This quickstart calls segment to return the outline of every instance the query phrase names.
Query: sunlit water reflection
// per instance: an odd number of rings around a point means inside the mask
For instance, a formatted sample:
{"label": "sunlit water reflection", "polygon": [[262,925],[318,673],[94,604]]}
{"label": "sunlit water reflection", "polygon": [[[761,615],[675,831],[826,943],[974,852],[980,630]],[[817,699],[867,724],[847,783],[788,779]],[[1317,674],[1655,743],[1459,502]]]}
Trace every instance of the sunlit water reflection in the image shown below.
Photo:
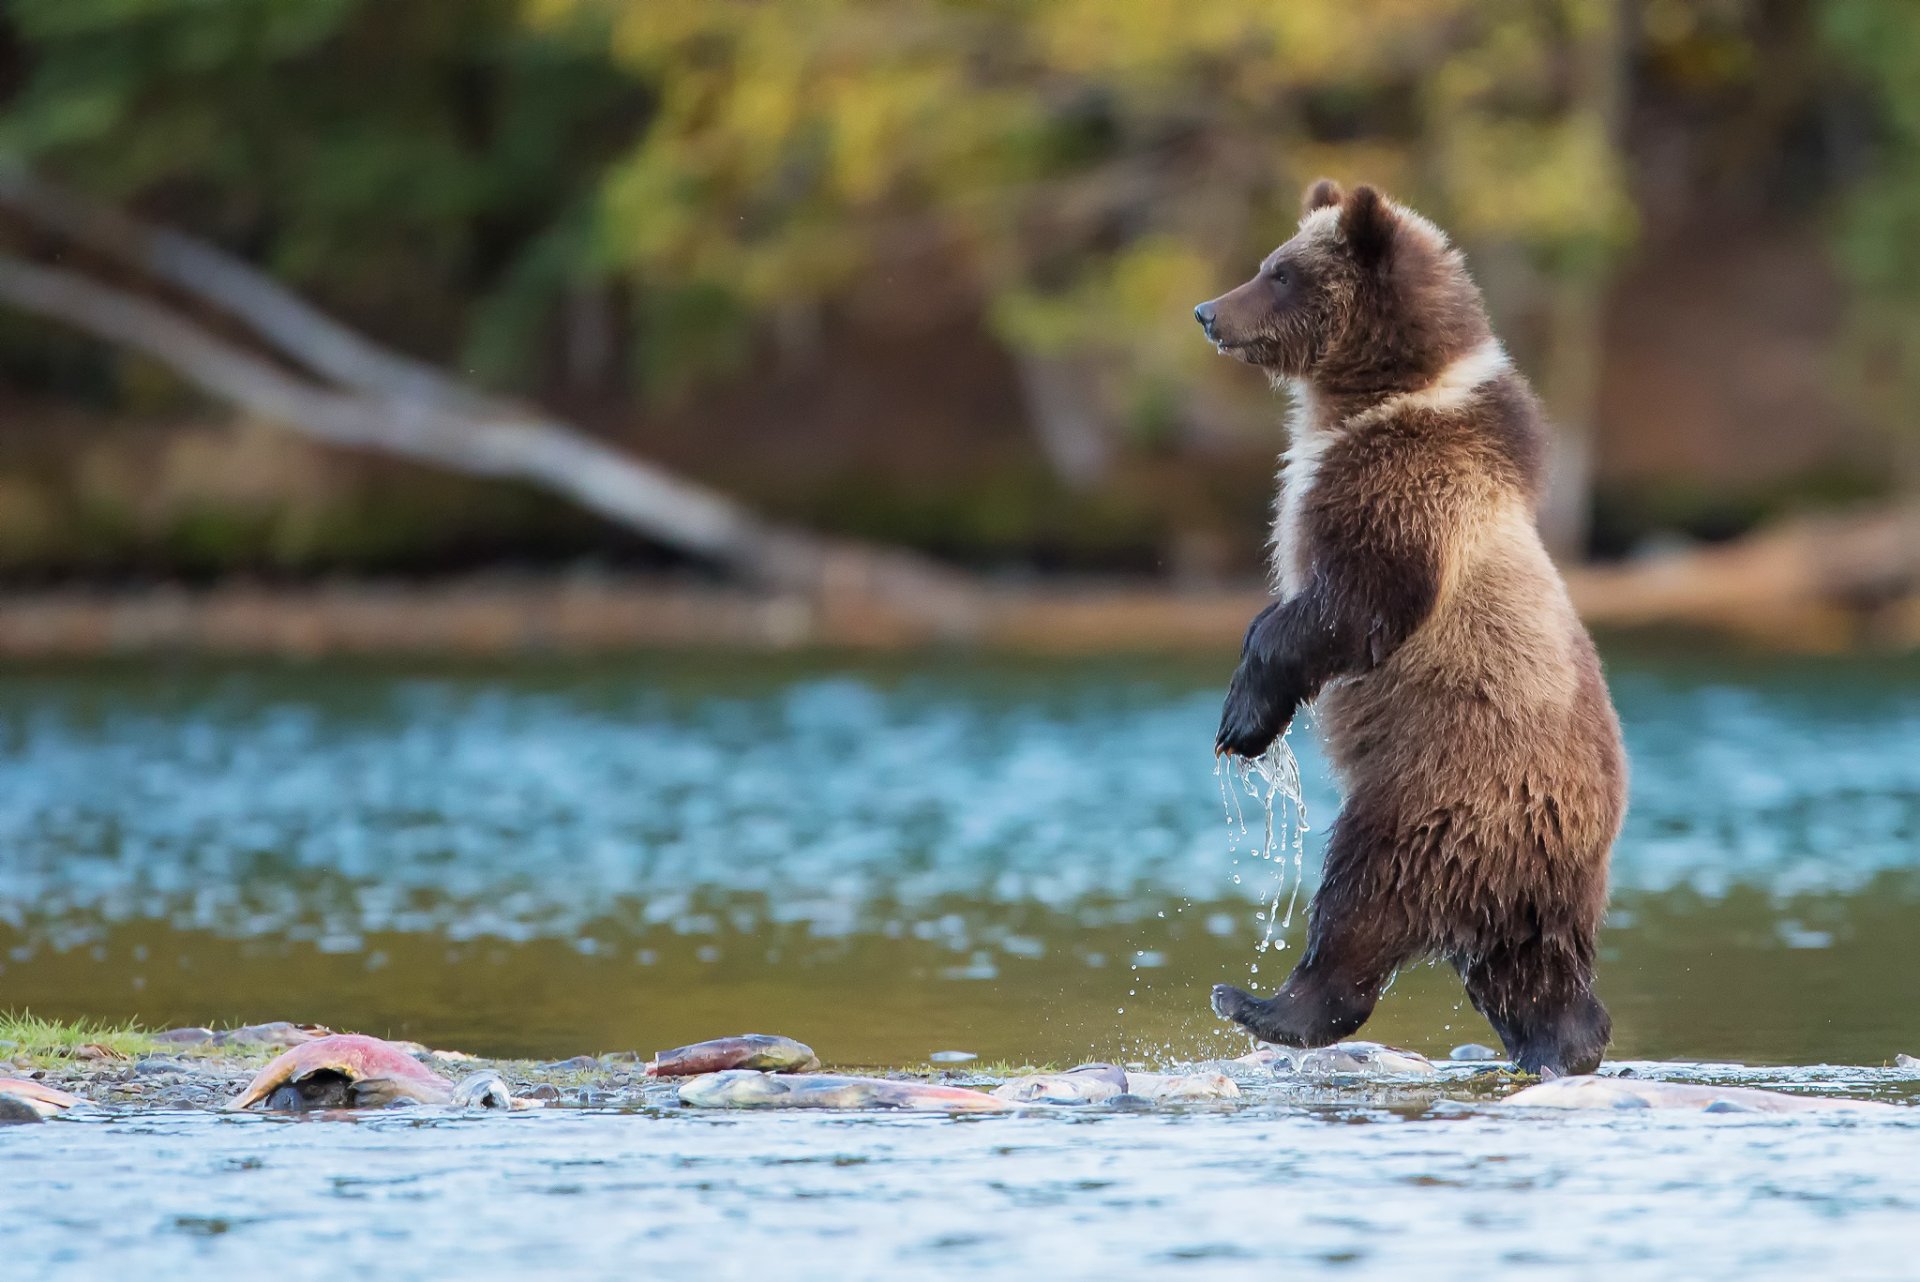
{"label": "sunlit water reflection", "polygon": [[[9,1005],[150,1021],[301,1017],[507,1053],[656,1046],[750,1024],[812,1036],[840,1060],[905,1063],[945,1045],[1022,1058],[1221,1049],[1198,995],[1254,966],[1277,870],[1228,840],[1208,749],[1219,673],[1169,665],[846,667],[653,660],[620,667],[422,673],[337,667],[14,674],[0,687],[0,989]],[[1920,673],[1913,665],[1673,661],[1615,656],[1614,681],[1634,757],[1633,810],[1616,858],[1616,910],[1601,974],[1625,1054],[1878,1061],[1920,1038],[1908,943],[1920,921]],[[1376,1031],[1426,1050],[1484,1032],[1444,973],[1407,974],[1384,1004]],[[1310,734],[1297,734],[1311,816],[1308,873],[1336,801]],[[1289,964],[1284,948],[1253,981],[1265,987]]]}

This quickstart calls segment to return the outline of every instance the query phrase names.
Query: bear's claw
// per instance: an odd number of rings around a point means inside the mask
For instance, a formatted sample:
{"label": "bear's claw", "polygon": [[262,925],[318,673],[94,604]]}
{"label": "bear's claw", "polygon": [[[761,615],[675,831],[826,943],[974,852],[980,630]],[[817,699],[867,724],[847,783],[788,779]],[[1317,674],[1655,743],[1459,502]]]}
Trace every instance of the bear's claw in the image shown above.
{"label": "bear's claw", "polygon": [[1221,984],[1213,988],[1211,996],[1211,1006],[1216,1016],[1245,1025],[1247,1008],[1258,1004],[1255,998],[1231,985]]}

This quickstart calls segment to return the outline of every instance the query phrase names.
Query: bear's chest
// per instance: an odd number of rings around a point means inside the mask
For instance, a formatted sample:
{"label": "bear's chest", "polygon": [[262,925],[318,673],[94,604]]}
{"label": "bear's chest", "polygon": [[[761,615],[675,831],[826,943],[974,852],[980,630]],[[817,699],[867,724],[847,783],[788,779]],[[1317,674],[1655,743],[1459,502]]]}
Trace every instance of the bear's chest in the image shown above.
{"label": "bear's chest", "polygon": [[1307,582],[1313,557],[1309,511],[1323,458],[1331,441],[1330,435],[1296,419],[1292,442],[1282,457],[1275,511],[1272,572],[1273,583],[1283,599],[1296,595]]}

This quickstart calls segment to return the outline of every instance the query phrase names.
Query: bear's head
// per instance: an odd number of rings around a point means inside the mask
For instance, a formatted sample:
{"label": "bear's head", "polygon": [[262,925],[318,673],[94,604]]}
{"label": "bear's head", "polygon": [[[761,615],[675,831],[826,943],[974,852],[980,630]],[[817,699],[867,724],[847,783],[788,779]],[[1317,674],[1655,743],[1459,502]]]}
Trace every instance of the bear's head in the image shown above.
{"label": "bear's head", "polygon": [[1302,379],[1335,391],[1357,393],[1419,387],[1454,359],[1489,339],[1490,330],[1479,293],[1457,252],[1434,225],[1365,185],[1348,193],[1324,178],[1308,189],[1297,234],[1267,256],[1253,279],[1195,309],[1195,316],[1217,349],[1280,378]]}

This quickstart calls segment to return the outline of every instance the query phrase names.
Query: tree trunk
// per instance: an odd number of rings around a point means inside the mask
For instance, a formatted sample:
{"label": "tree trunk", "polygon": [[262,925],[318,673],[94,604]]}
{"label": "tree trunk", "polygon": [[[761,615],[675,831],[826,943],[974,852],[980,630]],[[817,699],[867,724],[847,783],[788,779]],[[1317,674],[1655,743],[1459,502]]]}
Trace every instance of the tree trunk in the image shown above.
{"label": "tree trunk", "polygon": [[1112,461],[1112,440],[1095,390],[1082,367],[1062,358],[1022,352],[1016,354],[1017,370],[1026,410],[1043,452],[1059,480],[1072,490],[1088,490],[1104,479]]}
{"label": "tree trunk", "polygon": [[[1565,562],[1585,559],[1591,526],[1596,434],[1604,317],[1609,282],[1602,268],[1578,263],[1552,287],[1548,348],[1543,361],[1543,394],[1555,426],[1549,486],[1539,521],[1550,552]],[[1571,35],[1570,82],[1573,115],[1592,117],[1610,153],[1617,153],[1628,69],[1622,0],[1564,0]]]}

